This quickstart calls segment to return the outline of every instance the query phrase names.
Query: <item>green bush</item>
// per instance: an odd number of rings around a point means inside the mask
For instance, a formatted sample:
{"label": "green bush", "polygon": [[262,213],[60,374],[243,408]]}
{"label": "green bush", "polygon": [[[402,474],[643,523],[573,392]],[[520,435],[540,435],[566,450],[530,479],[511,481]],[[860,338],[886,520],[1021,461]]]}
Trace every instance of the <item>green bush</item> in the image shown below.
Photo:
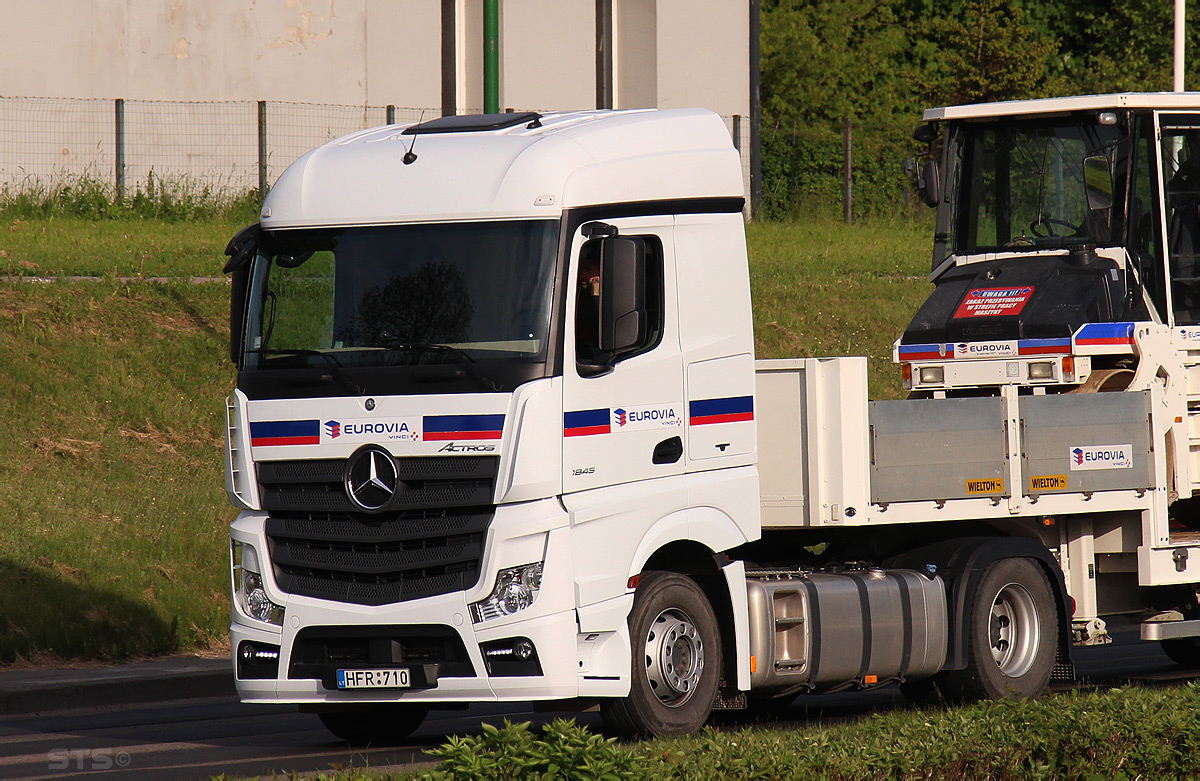
{"label": "green bush", "polygon": [[1200,771],[1200,686],[1188,684],[1179,687],[1114,689],[1106,692],[1075,692],[1036,701],[996,701],[940,710],[892,710],[849,724],[781,724],[777,727],[708,728],[696,735],[623,747],[596,735],[570,721],[554,721],[537,736],[527,723],[485,727],[481,736],[452,739],[433,753],[443,759],[439,767],[420,776],[425,779],[774,778],[1028,779],[1033,778],[1196,778]]}
{"label": "green bush", "polygon": [[501,728],[484,723],[481,736],[453,737],[439,749],[429,752],[443,760],[438,768],[420,777],[437,781],[444,779],[475,779],[488,780],[542,778],[565,779],[613,779],[646,777],[648,766],[627,749],[617,746],[614,739],[606,739],[569,720],[558,719],[543,727],[540,735],[535,735],[528,722],[514,724],[506,720]]}

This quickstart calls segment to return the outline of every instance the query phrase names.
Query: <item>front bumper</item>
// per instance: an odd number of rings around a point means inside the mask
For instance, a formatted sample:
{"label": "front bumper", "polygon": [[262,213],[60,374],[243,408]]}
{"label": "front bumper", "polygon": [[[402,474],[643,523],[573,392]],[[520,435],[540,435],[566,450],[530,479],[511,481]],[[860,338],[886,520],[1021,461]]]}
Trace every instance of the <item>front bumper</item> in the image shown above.
{"label": "front bumper", "polygon": [[[594,670],[580,662],[581,649],[607,644],[606,658],[629,644],[624,632],[613,632],[611,637],[579,634],[575,610],[567,520],[561,505],[551,500],[499,507],[489,531],[480,581],[469,590],[380,606],[350,604],[287,594],[279,589],[269,564],[264,512],[244,511],[230,528],[233,540],[255,547],[261,563],[263,586],[271,600],[285,607],[282,627],[250,619],[235,605],[231,631],[237,691],[244,702],[318,704],[390,702],[400,701],[438,703],[564,699],[593,694],[622,694],[628,691],[628,674],[604,675],[599,685]],[[532,605],[514,614],[473,624],[469,606],[491,592],[498,569],[544,561],[541,589]],[[412,688],[337,690],[334,669],[408,668],[412,674]],[[491,674],[484,650],[489,644],[516,638],[527,639],[535,651],[535,664],[521,664],[492,657]],[[269,656],[278,648],[277,665],[240,665],[235,661],[247,643]]]}

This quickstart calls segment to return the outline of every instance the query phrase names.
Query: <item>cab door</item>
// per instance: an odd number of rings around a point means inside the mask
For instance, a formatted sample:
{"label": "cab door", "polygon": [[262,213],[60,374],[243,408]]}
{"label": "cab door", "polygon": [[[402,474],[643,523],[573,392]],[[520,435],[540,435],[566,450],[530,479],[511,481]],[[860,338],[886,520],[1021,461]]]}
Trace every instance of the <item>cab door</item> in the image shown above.
{"label": "cab door", "polygon": [[[678,327],[672,216],[613,219],[583,225],[572,238],[564,356],[563,423],[564,493],[682,474],[684,459],[684,374]],[[619,285],[629,286],[635,278],[641,282],[643,311],[631,315],[621,308],[639,291],[614,289]],[[625,341],[616,352],[604,340],[614,338],[614,320],[617,339]],[[619,266],[635,273],[622,275],[613,271]]]}

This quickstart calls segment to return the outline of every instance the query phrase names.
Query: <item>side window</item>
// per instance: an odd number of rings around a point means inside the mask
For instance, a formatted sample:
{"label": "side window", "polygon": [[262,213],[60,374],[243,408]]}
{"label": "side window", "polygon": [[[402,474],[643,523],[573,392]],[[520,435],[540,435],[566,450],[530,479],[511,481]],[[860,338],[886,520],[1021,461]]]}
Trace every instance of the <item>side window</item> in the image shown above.
{"label": "side window", "polygon": [[[1132,178],[1128,220],[1129,248],[1136,266],[1139,279],[1154,305],[1161,320],[1166,321],[1166,288],[1163,276],[1161,245],[1159,238],[1159,214],[1151,128],[1147,118],[1138,123],[1132,154],[1131,169]],[[1141,300],[1134,300],[1133,305],[1135,313],[1141,309]]]}
{"label": "side window", "polygon": [[633,237],[641,240],[645,253],[645,307],[647,322],[644,338],[636,345],[615,355],[600,349],[600,319],[602,290],[601,247],[604,239],[589,240],[581,248],[578,262],[575,307],[575,336],[576,358],[581,374],[595,375],[594,369],[609,366],[614,362],[653,350],[661,341],[664,325],[664,308],[665,294],[663,253],[661,241],[654,234]]}
{"label": "side window", "polygon": [[1166,195],[1168,264],[1175,323],[1187,325],[1200,323],[1200,128],[1171,128],[1163,126],[1161,134],[1161,151]]}

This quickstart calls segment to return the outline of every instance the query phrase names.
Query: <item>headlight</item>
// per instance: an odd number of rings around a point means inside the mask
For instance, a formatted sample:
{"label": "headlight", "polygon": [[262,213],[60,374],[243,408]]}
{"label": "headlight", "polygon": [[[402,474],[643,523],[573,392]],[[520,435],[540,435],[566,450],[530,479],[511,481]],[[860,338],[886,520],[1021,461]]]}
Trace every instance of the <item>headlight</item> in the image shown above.
{"label": "headlight", "polygon": [[1028,365],[1028,376],[1030,380],[1052,380],[1054,377],[1054,363],[1049,361],[1040,361],[1038,362],[1030,362]]}
{"label": "headlight", "polygon": [[495,585],[491,593],[483,601],[470,605],[474,623],[509,615],[529,607],[535,600],[540,589],[543,566],[540,562],[502,570],[497,575]]}
{"label": "headlight", "polygon": [[253,619],[278,626],[283,626],[284,608],[269,599],[264,588],[257,553],[252,546],[236,541],[231,542],[233,585],[235,601],[243,614]]}
{"label": "headlight", "polygon": [[919,374],[919,380],[921,384],[944,384],[944,369],[940,366],[921,367]]}

